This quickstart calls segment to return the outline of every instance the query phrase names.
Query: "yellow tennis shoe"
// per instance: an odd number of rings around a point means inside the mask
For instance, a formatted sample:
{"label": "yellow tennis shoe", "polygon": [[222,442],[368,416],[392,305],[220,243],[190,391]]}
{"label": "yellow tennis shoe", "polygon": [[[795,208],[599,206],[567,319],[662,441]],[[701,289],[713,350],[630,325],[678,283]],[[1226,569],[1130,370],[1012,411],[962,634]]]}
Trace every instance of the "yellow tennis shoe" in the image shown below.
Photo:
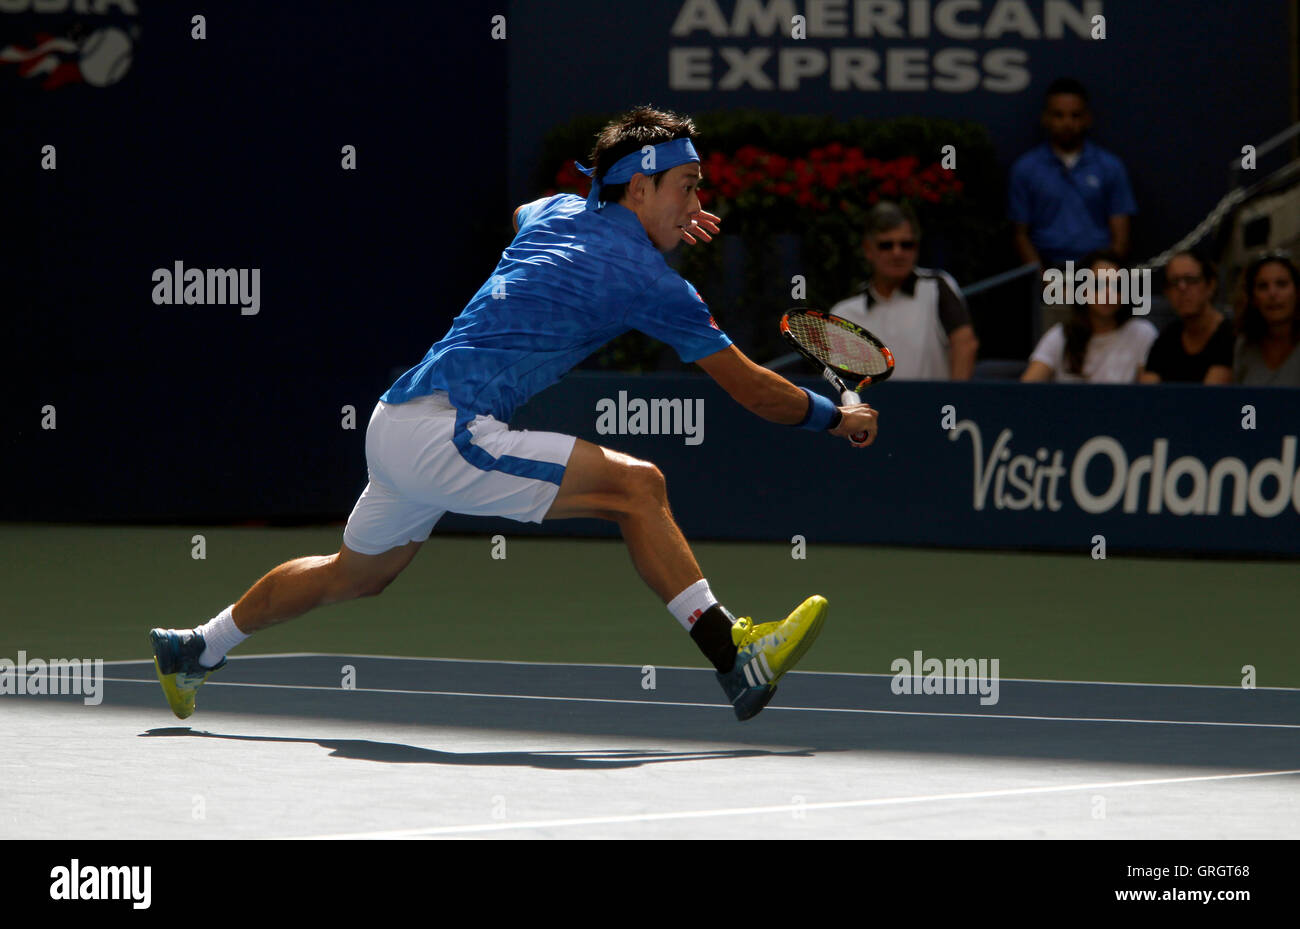
{"label": "yellow tennis shoe", "polygon": [[203,637],[194,631],[156,628],[149,633],[157,675],[170,708],[179,719],[186,719],[194,713],[196,692],[210,674],[226,666],[228,660],[223,657],[214,667],[204,667],[198,660],[206,645]]}
{"label": "yellow tennis shoe", "polygon": [[824,622],[828,607],[827,599],[815,595],[804,601],[783,621],[755,625],[749,617],[739,619],[732,625],[732,639],[737,648],[736,661],[731,671],[725,673],[715,672],[739,720],[750,719],[763,709],[773,696],[779,679],[793,667],[816,639]]}

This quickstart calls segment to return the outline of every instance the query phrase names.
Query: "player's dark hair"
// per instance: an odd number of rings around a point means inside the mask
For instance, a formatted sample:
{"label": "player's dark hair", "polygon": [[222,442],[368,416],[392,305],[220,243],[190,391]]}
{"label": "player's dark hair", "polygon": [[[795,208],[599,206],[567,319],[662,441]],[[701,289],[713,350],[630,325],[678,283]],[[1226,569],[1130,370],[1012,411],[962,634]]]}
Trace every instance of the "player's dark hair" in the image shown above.
{"label": "player's dark hair", "polygon": [[896,203],[892,201],[882,200],[868,211],[864,225],[864,239],[900,227],[904,222],[909,224],[914,238],[920,240],[922,232],[920,224],[915,212],[907,203]]}
{"label": "player's dark hair", "polygon": [[[623,157],[639,150],[646,145],[654,145],[682,138],[698,138],[697,129],[691,118],[671,111],[657,109],[647,104],[634,108],[610,121],[598,134],[587,164],[594,166],[597,178],[603,178],[607,171]],[[625,196],[627,183],[604,186],[600,194],[603,201],[617,203]],[[664,172],[659,172],[652,176],[656,187],[660,185]]]}
{"label": "player's dark hair", "polygon": [[1168,282],[1168,270],[1169,266],[1175,258],[1189,258],[1196,262],[1206,283],[1212,284],[1217,282],[1217,268],[1213,260],[1203,252],[1194,249],[1182,251],[1172,254],[1161,270],[1167,288]]}
{"label": "player's dark hair", "polygon": [[[1289,254],[1279,251],[1266,254],[1255,259],[1247,267],[1242,278],[1243,293],[1240,299],[1240,310],[1236,315],[1235,323],[1238,334],[1244,336],[1248,343],[1259,344],[1268,336],[1268,326],[1255,299],[1254,290],[1256,280],[1261,270],[1269,264],[1279,264],[1286,269],[1292,280],[1293,287],[1300,291],[1300,272]],[[1292,320],[1291,338],[1293,342],[1300,342],[1300,307],[1297,308]]]}
{"label": "player's dark hair", "polygon": [[[1074,303],[1070,317],[1064,324],[1066,340],[1065,355],[1067,370],[1075,375],[1082,375],[1087,348],[1093,334],[1088,304]],[[1080,261],[1078,266],[1093,269],[1099,263],[1111,264],[1118,269],[1124,269],[1123,261],[1114,250],[1106,249],[1091,252]],[[1132,306],[1124,302],[1116,311],[1115,320],[1116,326],[1122,326],[1132,315]]]}
{"label": "player's dark hair", "polygon": [[1082,83],[1076,79],[1068,77],[1061,77],[1053,81],[1049,86],[1044,97],[1044,106],[1048,104],[1051,97],[1065,94],[1078,96],[1084,101],[1085,105],[1089,105],[1089,98],[1086,89]]}

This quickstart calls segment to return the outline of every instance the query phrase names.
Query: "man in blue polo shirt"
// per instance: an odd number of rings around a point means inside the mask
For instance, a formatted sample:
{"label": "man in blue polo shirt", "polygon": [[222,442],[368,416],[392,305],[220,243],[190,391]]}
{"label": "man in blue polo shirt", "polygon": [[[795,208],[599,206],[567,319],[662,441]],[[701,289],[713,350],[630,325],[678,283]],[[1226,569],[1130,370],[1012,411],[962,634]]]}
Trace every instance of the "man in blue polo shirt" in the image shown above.
{"label": "man in blue polo shirt", "polygon": [[1021,156],[1012,166],[1009,187],[1009,217],[1014,225],[1015,244],[1022,261],[1050,267],[1063,265],[1067,260],[1077,261],[1091,251],[1109,249],[1124,257],[1129,248],[1130,218],[1137,210],[1125,168],[1118,157],[1085,139],[1092,122],[1086,89],[1076,80],[1064,78],[1054,81],[1048,89],[1041,122],[1049,140]]}
{"label": "man in blue polo shirt", "polygon": [[196,690],[246,636],[324,605],[378,593],[405,568],[444,512],[505,516],[522,521],[586,517],[617,521],[639,574],[662,599],[712,664],[738,719],[749,719],[768,704],[779,680],[813,642],[825,617],[826,599],[811,596],[783,621],[757,625],[748,618],[735,619],[714,597],[670,511],[662,475],[653,464],[559,433],[511,430],[506,423],[514,410],[615,336],[635,328],[672,345],[684,362],[696,362],[742,406],[771,422],[849,437],[863,431],[874,442],[877,414],[866,403],[841,407],[753,363],[719,330],[696,290],[668,266],[663,256],[682,241],[709,240],[719,218],[702,212],[696,191],[702,176],[691,119],[642,106],[609,123],[598,136],[591,158],[592,191],[586,199],[564,194],[520,206],[515,212],[516,235],[490,276],[439,342],[383,395],[371,416],[365,440],[369,482],[353,510],[338,554],[297,558],[272,570],[231,606],[195,630],[151,630],[158,676],[173,712],[182,719],[193,713]]}

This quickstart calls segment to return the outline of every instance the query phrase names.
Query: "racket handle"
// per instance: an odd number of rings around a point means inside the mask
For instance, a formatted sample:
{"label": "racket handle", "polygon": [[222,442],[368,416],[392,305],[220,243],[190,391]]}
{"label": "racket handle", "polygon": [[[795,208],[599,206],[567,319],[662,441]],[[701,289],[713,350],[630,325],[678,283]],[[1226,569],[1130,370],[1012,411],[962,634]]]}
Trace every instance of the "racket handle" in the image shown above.
{"label": "racket handle", "polygon": [[[844,390],[841,395],[842,403],[846,405],[857,404],[861,402],[860,396],[856,392],[849,390]],[[850,440],[852,444],[860,446],[867,441],[867,435],[864,431],[850,435]]]}

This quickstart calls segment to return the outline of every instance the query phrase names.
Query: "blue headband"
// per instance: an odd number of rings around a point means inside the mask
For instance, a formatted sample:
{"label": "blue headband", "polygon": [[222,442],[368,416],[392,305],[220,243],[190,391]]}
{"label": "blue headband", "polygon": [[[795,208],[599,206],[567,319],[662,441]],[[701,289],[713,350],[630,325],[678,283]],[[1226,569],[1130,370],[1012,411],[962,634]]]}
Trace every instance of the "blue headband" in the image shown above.
{"label": "blue headband", "polygon": [[[701,161],[689,138],[682,138],[654,145],[652,151],[647,153],[639,150],[621,158],[599,179],[595,177],[595,168],[587,168],[576,162],[577,169],[592,179],[592,186],[586,202],[586,210],[598,210],[603,186],[627,183],[637,173],[653,175],[687,163]],[[648,158],[649,166],[644,163]]]}

